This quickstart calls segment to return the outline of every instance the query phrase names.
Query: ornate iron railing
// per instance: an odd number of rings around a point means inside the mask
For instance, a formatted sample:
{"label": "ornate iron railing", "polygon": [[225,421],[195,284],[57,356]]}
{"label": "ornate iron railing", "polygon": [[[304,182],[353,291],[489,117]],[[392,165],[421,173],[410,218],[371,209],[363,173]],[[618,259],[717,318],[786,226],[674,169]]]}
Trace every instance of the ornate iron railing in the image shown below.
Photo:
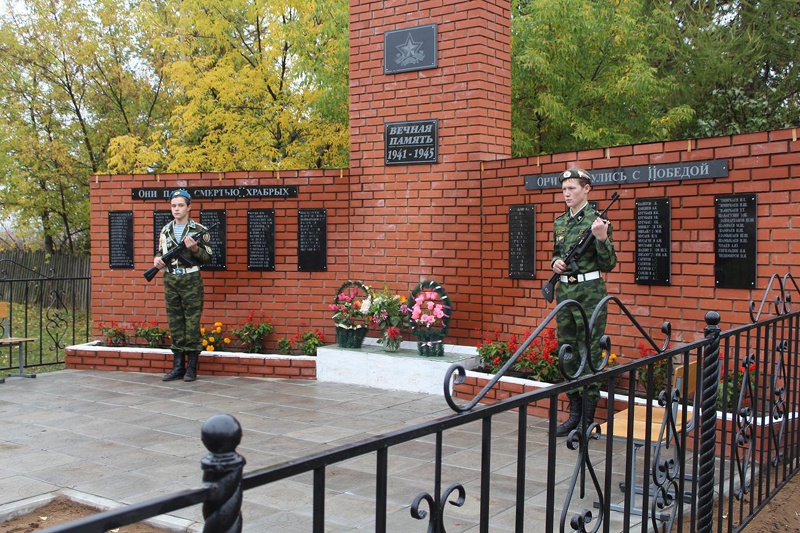
{"label": "ornate iron railing", "polygon": [[[243,474],[245,460],[235,452],[242,437],[239,422],[227,415],[212,416],[203,427],[202,438],[210,453],[202,461],[204,487],[115,510],[51,529],[53,533],[103,531],[202,502],[206,532],[242,531],[242,492],[306,473],[313,473],[313,532],[326,531],[326,469],[349,459],[375,454],[374,531],[387,532],[387,500],[404,489],[393,486],[388,467],[393,447],[433,435],[432,484],[408,495],[409,520],[420,520],[420,531],[444,532],[456,522],[474,521],[482,532],[490,532],[499,512],[493,508],[492,491],[501,488],[514,493],[513,524],[514,531],[740,531],[779,489],[800,469],[800,392],[798,370],[799,314],[789,311],[788,276],[778,280],[781,295],[774,315],[732,330],[720,331],[721,316],[708,311],[701,340],[669,350],[670,325],[665,324],[660,348],[615,296],[602,303],[625,314],[656,354],[619,366],[607,367],[612,344],[607,336],[602,342],[608,357],[595,364],[581,347],[562,347],[560,357],[581,354],[585,375],[573,374],[564,382],[480,406],[474,397],[462,400],[456,392],[473,374],[455,364],[445,375],[445,398],[455,414],[285,463]],[[443,467],[443,448],[450,431],[474,423],[481,424],[479,480],[450,479]],[[584,389],[597,381],[609,390],[593,422],[573,431],[566,439],[555,437],[560,400],[569,389]],[[498,487],[493,477],[493,432],[497,416],[512,414],[516,419],[515,454],[516,479],[511,487]],[[532,463],[545,472],[547,487],[542,517],[532,520],[527,512],[533,504],[525,489]],[[548,428],[545,449],[532,450],[529,408],[546,408]],[[560,308],[577,304],[562,301],[512,358],[518,357],[554,318]],[[572,462],[572,475],[562,479],[558,469],[566,456]],[[498,384],[500,377],[494,375],[476,398],[481,399]],[[589,330],[597,318],[584,316]]]}
{"label": "ornate iron railing", "polygon": [[91,278],[87,276],[57,277],[52,271],[45,274],[31,269],[24,265],[8,259],[0,259],[0,294],[9,305],[9,331],[5,331],[0,324],[0,336],[27,337],[37,339],[27,345],[25,360],[20,363],[16,349],[6,348],[0,351],[0,370],[25,369],[63,364],[64,348],[70,345],[89,341],[90,328],[89,299]]}

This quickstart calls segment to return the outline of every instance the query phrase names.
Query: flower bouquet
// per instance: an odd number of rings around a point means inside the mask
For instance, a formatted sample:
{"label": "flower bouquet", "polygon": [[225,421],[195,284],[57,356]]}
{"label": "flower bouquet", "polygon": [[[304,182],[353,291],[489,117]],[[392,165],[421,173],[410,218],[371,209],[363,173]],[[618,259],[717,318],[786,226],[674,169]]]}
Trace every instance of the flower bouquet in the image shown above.
{"label": "flower bouquet", "polygon": [[444,352],[443,340],[448,330],[452,311],[452,305],[449,297],[442,286],[435,281],[427,280],[418,284],[412,292],[410,300],[414,304],[409,308],[410,314],[409,322],[418,340],[418,350],[421,356],[443,356]]}
{"label": "flower bouquet", "polygon": [[400,296],[389,291],[388,287],[384,286],[382,292],[372,294],[372,303],[370,308],[371,322],[382,330],[382,336],[377,342],[382,345],[386,351],[397,351],[403,341],[402,330],[408,326],[408,319],[409,315],[405,297]]}
{"label": "flower bouquet", "polygon": [[347,281],[339,287],[334,302],[329,307],[334,313],[332,317],[335,323],[338,346],[346,348],[360,348],[368,331],[370,314],[370,308],[372,304],[370,288],[359,281]]}

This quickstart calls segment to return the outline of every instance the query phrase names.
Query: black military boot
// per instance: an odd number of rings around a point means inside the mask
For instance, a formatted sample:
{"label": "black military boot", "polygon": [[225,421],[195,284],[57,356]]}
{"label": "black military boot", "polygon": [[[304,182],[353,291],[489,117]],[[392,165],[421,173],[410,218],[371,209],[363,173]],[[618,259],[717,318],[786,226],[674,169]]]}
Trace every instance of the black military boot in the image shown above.
{"label": "black military boot", "polygon": [[586,413],[583,422],[580,426],[581,432],[585,432],[586,428],[594,422],[594,418],[599,398],[587,398]]}
{"label": "black military boot", "polygon": [[173,351],[174,362],[174,366],[172,370],[162,378],[162,381],[171,381],[183,378],[186,372],[185,363],[185,356],[182,352]]}
{"label": "black military boot", "polygon": [[581,396],[570,396],[569,411],[570,414],[568,419],[557,427],[556,432],[556,436],[562,437],[568,435],[573,429],[577,428],[581,420],[582,402]]}
{"label": "black military boot", "polygon": [[185,382],[191,382],[196,380],[197,372],[199,361],[199,352],[192,352],[187,354],[188,356],[188,362],[186,372],[183,378]]}

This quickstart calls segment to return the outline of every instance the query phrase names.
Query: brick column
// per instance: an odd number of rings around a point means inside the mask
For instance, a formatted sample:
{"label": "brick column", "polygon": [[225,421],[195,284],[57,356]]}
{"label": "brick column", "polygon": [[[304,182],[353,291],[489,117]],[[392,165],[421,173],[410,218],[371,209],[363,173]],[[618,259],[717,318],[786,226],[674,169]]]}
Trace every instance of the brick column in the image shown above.
{"label": "brick column", "polygon": [[[457,306],[454,329],[469,310],[469,291],[480,292],[482,200],[480,174],[482,161],[510,158],[511,134],[510,111],[510,13],[508,0],[484,1],[451,0],[392,2],[381,0],[350,0],[351,239],[349,252],[352,276],[370,280],[384,280],[395,289],[403,289],[423,279],[435,279],[443,283]],[[387,122],[438,119],[438,164],[385,166],[384,161],[384,127]],[[394,30],[430,25],[437,24],[438,49],[437,68],[393,74],[384,74],[384,34]]]}

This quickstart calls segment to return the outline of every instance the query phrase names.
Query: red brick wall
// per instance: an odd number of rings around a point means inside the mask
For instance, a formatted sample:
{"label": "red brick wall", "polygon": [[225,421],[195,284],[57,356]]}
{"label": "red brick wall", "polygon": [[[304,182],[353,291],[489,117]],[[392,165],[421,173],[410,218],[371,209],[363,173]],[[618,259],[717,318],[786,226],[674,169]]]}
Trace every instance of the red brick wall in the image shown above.
{"label": "red brick wall", "polygon": [[[331,342],[334,331],[327,306],[341,282],[353,279],[407,293],[423,278],[442,282],[456,305],[448,342],[475,345],[486,331],[523,332],[536,326],[553,309],[540,296],[541,285],[549,276],[553,219],[564,209],[559,190],[526,191],[524,175],[557,172],[576,165],[592,170],[696,160],[727,159],[730,175],[726,178],[596,188],[591,198],[604,206],[615,189],[622,197],[611,213],[620,264],[607,278],[609,287],[656,338],[664,320],[672,321],[675,342],[687,342],[699,337],[707,309],[721,312],[723,329],[747,322],[749,300],[759,300],[771,274],[785,274],[794,264],[791,254],[800,248],[800,191],[800,147],[795,129],[697,140],[673,141],[510,159],[510,68],[509,9],[507,1],[464,2],[460,0],[390,3],[374,0],[351,0],[350,29],[351,60],[350,91],[351,169],[286,173],[254,172],[129,176],[97,176],[92,186],[93,321],[165,320],[160,279],[148,284],[140,274],[152,264],[152,210],[167,209],[169,204],[130,200],[130,188],[261,184],[299,185],[297,199],[194,201],[193,215],[206,208],[227,210],[227,270],[204,273],[207,290],[205,324],[222,321],[226,328],[238,324],[252,311],[273,316],[276,329],[271,341],[309,327],[321,327]],[[756,290],[714,288],[714,195],[745,192],[758,194],[758,282]],[[634,281],[635,225],[633,219],[636,198],[671,197],[672,286],[637,285]],[[384,123],[432,118],[439,119],[439,164],[384,166]],[[386,31],[413,27],[437,23],[439,56],[436,69],[385,75],[383,69],[383,36]],[[508,278],[508,209],[513,204],[536,204],[536,280]],[[327,208],[328,265],[327,272],[297,272],[297,208]],[[277,269],[273,272],[247,272],[246,211],[257,208],[275,208]],[[107,213],[111,210],[134,210],[136,269],[108,269]],[[613,311],[607,331],[621,356],[635,356],[636,330]]]}
{"label": "red brick wall", "polygon": [[[227,270],[203,273],[207,289],[205,324],[220,320],[228,327],[240,322],[253,310],[273,316],[276,329],[272,340],[310,326],[323,328],[330,342],[334,332],[327,307],[337,287],[347,278],[359,278],[378,287],[386,280],[397,291],[410,291],[418,280],[430,277],[443,282],[456,308],[449,342],[475,345],[484,331],[522,332],[537,325],[553,309],[540,298],[540,287],[549,274],[553,219],[563,208],[558,190],[526,191],[524,175],[555,172],[575,164],[591,169],[691,160],[728,159],[730,176],[724,178],[596,188],[591,196],[604,206],[614,190],[622,196],[611,213],[620,263],[607,277],[610,291],[618,296],[652,335],[658,337],[662,321],[672,322],[675,342],[689,342],[699,337],[707,309],[721,312],[723,329],[749,322],[749,300],[759,301],[771,275],[797,269],[793,253],[800,252],[800,144],[793,129],[729,137],[617,147],[604,150],[495,161],[465,165],[471,188],[464,191],[479,214],[458,216],[425,214],[430,208],[417,205],[399,208],[391,202],[370,208],[370,217],[363,215],[362,185],[345,170],[268,173],[196,174],[151,176],[97,176],[92,185],[92,302],[94,322],[156,320],[166,324],[160,276],[149,284],[140,274],[150,266],[153,237],[152,211],[167,208],[167,203],[130,200],[130,188],[262,184],[299,185],[298,199],[194,201],[193,214],[197,216],[201,208],[227,210]],[[758,280],[756,290],[714,288],[714,194],[756,193],[758,208]],[[672,199],[672,286],[637,285],[634,281],[635,224],[633,218],[636,198],[668,196]],[[537,204],[537,280],[508,279],[508,206],[522,203]],[[324,208],[328,210],[328,272],[297,272],[297,208]],[[265,207],[276,209],[276,270],[272,272],[247,272],[246,211]],[[135,233],[135,269],[108,269],[108,210],[133,210]],[[386,238],[387,230],[372,218],[391,219],[428,217],[443,245],[425,257],[421,256],[419,242],[426,237],[421,230],[392,240]],[[613,313],[607,331],[624,356],[636,355],[633,329],[626,318]]]}
{"label": "red brick wall", "polygon": [[[547,276],[552,247],[552,221],[563,209],[558,189],[550,192],[525,191],[520,175],[557,172],[571,166],[598,169],[689,161],[724,159],[728,160],[729,176],[722,178],[596,188],[590,196],[602,206],[607,204],[613,191],[622,196],[610,213],[619,260],[617,268],[606,276],[610,293],[617,295],[654,337],[663,338],[659,332],[662,322],[668,319],[673,327],[673,339],[680,344],[701,338],[705,311],[714,310],[721,314],[723,330],[749,322],[749,304],[752,299],[758,304],[772,274],[784,274],[792,270],[795,277],[800,275],[793,252],[800,251],[800,191],[796,190],[800,171],[800,147],[796,129],[724,137],[644,144],[512,160],[487,166],[483,174],[483,197],[493,199],[493,206],[485,208],[486,223],[482,229],[484,238],[497,244],[483,250],[492,257],[486,259],[483,278],[487,293],[490,286],[499,289],[484,309],[484,316],[498,316],[497,326],[511,330],[536,323],[551,309],[539,297],[539,289]],[[714,195],[753,192],[757,197],[757,284],[754,290],[716,288],[714,272]],[[635,200],[650,197],[671,197],[672,286],[639,285],[634,282],[635,227],[634,212]],[[537,262],[541,270],[536,282],[507,279],[504,269],[507,264],[507,206],[514,203],[537,203]],[[620,338],[638,336],[628,319],[619,315],[611,317],[606,332],[624,356],[638,356],[634,341],[620,342]],[[768,301],[779,295],[773,291]]]}

